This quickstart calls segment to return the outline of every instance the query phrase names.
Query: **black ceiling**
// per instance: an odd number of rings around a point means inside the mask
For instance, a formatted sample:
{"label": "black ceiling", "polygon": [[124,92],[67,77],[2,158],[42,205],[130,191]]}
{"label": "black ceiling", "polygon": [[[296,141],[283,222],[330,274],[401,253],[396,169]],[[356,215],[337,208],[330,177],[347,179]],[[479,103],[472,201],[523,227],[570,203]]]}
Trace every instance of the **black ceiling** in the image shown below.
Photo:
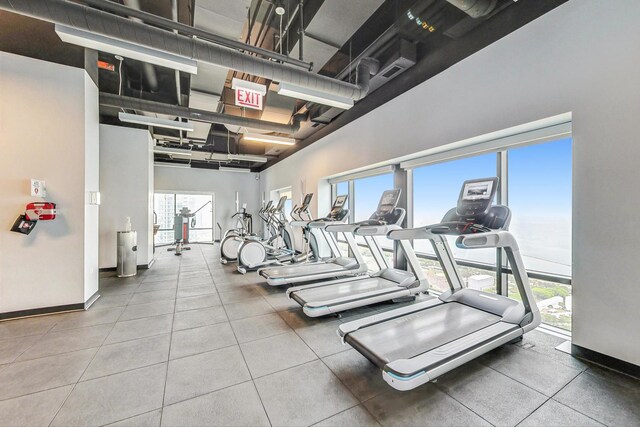
{"label": "black ceiling", "polygon": [[[568,0],[498,0],[494,11],[483,18],[472,18],[445,0],[386,0],[321,69],[319,73],[332,77],[350,78],[347,65],[363,51],[374,52],[378,57],[386,50],[395,49],[400,38],[416,46],[416,64],[358,102],[349,110],[337,113],[330,123],[324,123],[294,146],[284,150],[258,169],[263,170],[307,146],[439,73],[463,59],[532,21]],[[0,12],[0,50],[77,67],[84,67],[84,49],[61,42],[55,33],[51,24],[7,12]],[[122,65],[122,76],[118,72],[119,61],[111,54],[101,52],[98,58],[116,66],[115,71],[99,70],[99,86],[101,91],[136,97],[171,104],[178,104],[174,70],[155,66],[158,85],[153,88],[145,79],[142,62],[126,59]],[[260,144],[237,144],[225,135],[226,129],[220,125],[213,125],[206,141],[197,141],[196,147],[201,150],[255,154],[264,154],[264,146]],[[261,37],[260,43],[263,48],[272,49],[278,21],[269,11],[276,0],[253,0],[252,11],[261,10],[262,14],[255,14],[256,28],[266,28],[267,36]],[[167,0],[140,0],[141,10],[171,19],[171,2]],[[179,0],[178,16],[181,23],[193,25],[194,0]],[[306,0],[305,5],[305,24],[311,22],[325,0]],[[181,103],[189,102],[190,74],[180,73]],[[296,45],[300,21],[296,19],[285,41],[289,51]],[[106,123],[116,122],[117,109],[101,108],[101,121]],[[370,48],[382,34],[390,35],[388,43],[375,50]],[[287,19],[298,4],[298,0],[285,0]],[[311,104],[299,100],[295,110]],[[253,17],[250,12],[244,28],[249,28]],[[178,136],[177,132],[167,131],[166,136]],[[416,25],[416,17],[426,25]],[[297,58],[298,52],[290,52],[291,56]]]}

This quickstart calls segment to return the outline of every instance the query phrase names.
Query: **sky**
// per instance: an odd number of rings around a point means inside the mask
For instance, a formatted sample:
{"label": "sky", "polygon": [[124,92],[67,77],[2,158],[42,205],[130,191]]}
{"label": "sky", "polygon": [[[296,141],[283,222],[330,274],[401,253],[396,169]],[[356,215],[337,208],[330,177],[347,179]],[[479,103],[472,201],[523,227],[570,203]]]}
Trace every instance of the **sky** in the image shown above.
{"label": "sky", "polygon": [[[509,203],[513,216],[510,229],[517,238],[528,269],[556,274],[571,275],[571,219],[572,161],[571,138],[512,149],[508,152]],[[496,176],[496,153],[482,155],[426,166],[414,170],[414,226],[428,225],[439,222],[447,211],[455,206],[464,180]],[[356,197],[355,216],[356,221],[367,219],[375,210],[382,192],[393,187],[392,173],[356,180],[354,184]],[[496,256],[488,251],[454,250],[460,258],[490,263]],[[417,249],[431,252],[429,242],[417,242]],[[347,194],[347,182],[338,184],[338,194]]]}

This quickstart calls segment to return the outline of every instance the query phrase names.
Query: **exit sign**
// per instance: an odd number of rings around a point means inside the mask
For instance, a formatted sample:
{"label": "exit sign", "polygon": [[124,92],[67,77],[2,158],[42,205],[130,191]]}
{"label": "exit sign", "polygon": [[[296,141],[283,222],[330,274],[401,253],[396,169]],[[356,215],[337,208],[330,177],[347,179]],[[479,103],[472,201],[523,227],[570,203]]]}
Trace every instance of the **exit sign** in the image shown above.
{"label": "exit sign", "polygon": [[235,91],[235,106],[244,107],[253,109],[262,110],[263,108],[263,98],[266,93],[266,86],[236,78],[233,78],[232,83],[232,87]]}

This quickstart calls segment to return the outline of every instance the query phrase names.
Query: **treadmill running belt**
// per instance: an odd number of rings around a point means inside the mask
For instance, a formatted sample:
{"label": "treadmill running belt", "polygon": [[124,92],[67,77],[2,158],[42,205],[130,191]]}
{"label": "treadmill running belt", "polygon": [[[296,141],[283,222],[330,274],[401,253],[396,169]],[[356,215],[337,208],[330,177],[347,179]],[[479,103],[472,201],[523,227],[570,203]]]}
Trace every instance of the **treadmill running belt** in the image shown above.
{"label": "treadmill running belt", "polygon": [[345,297],[352,297],[356,300],[359,294],[376,291],[381,291],[392,289],[396,290],[406,288],[399,288],[397,283],[378,277],[372,277],[353,281],[324,286],[321,286],[300,290],[293,293],[292,298],[302,305],[309,303],[316,304],[321,304],[328,301]]}
{"label": "treadmill running belt", "polygon": [[[345,271],[345,268],[335,263],[309,263],[305,264],[296,264],[288,266],[274,267],[269,268],[262,271],[263,277],[270,278],[276,278],[285,277],[289,278],[317,274],[333,272],[333,271],[340,272]],[[309,279],[313,281],[313,278]]]}
{"label": "treadmill running belt", "polygon": [[455,302],[443,304],[408,315],[367,327],[347,335],[346,341],[361,352],[375,364],[381,368],[389,362],[400,359],[409,359],[501,321],[501,317]]}

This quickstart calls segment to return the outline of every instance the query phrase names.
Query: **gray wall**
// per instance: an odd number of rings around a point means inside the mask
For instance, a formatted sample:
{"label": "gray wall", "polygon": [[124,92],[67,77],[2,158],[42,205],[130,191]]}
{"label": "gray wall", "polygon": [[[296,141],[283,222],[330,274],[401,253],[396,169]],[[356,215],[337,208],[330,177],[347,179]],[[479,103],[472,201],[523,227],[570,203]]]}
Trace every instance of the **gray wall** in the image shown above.
{"label": "gray wall", "polygon": [[238,191],[240,204],[247,203],[247,212],[254,214],[254,230],[258,230],[260,226],[260,220],[255,214],[259,208],[260,202],[259,183],[256,179],[256,174],[249,174],[233,172],[222,172],[214,170],[178,168],[155,166],[155,191],[186,192],[197,192],[215,194],[215,219],[222,227],[223,231],[235,226],[231,217],[235,212],[235,195]]}
{"label": "gray wall", "polygon": [[[98,231],[98,206],[88,204],[88,192],[98,190],[98,90],[84,70],[0,52],[0,304],[0,313],[70,304],[82,303],[98,290]],[[30,178],[46,180],[48,196],[44,199],[58,204],[59,217],[52,221],[40,221],[29,236],[8,231],[18,215],[23,213],[27,202],[43,200],[30,197]]]}
{"label": "gray wall", "polygon": [[153,141],[148,130],[130,128],[102,124],[100,128],[100,189],[102,199],[100,209],[100,268],[116,268],[117,245],[117,231],[125,230],[126,216],[131,218],[132,227],[137,233],[138,242],[137,261],[138,265],[148,265],[153,258],[153,218],[152,214],[153,204]]}
{"label": "gray wall", "polygon": [[640,364],[640,342],[639,335],[640,265],[637,261],[640,229],[633,224],[640,204],[640,195],[637,190],[640,174],[637,159],[640,155],[638,118],[640,114],[640,33],[637,22],[640,11],[640,2],[633,0],[614,1],[583,0],[568,2],[547,14],[282,162],[262,173],[263,190],[269,190],[293,184],[294,200],[299,197],[296,183],[304,178],[309,189],[319,188],[327,199],[324,177],[563,113],[572,112],[573,124],[573,304],[573,343],[636,364]]}

